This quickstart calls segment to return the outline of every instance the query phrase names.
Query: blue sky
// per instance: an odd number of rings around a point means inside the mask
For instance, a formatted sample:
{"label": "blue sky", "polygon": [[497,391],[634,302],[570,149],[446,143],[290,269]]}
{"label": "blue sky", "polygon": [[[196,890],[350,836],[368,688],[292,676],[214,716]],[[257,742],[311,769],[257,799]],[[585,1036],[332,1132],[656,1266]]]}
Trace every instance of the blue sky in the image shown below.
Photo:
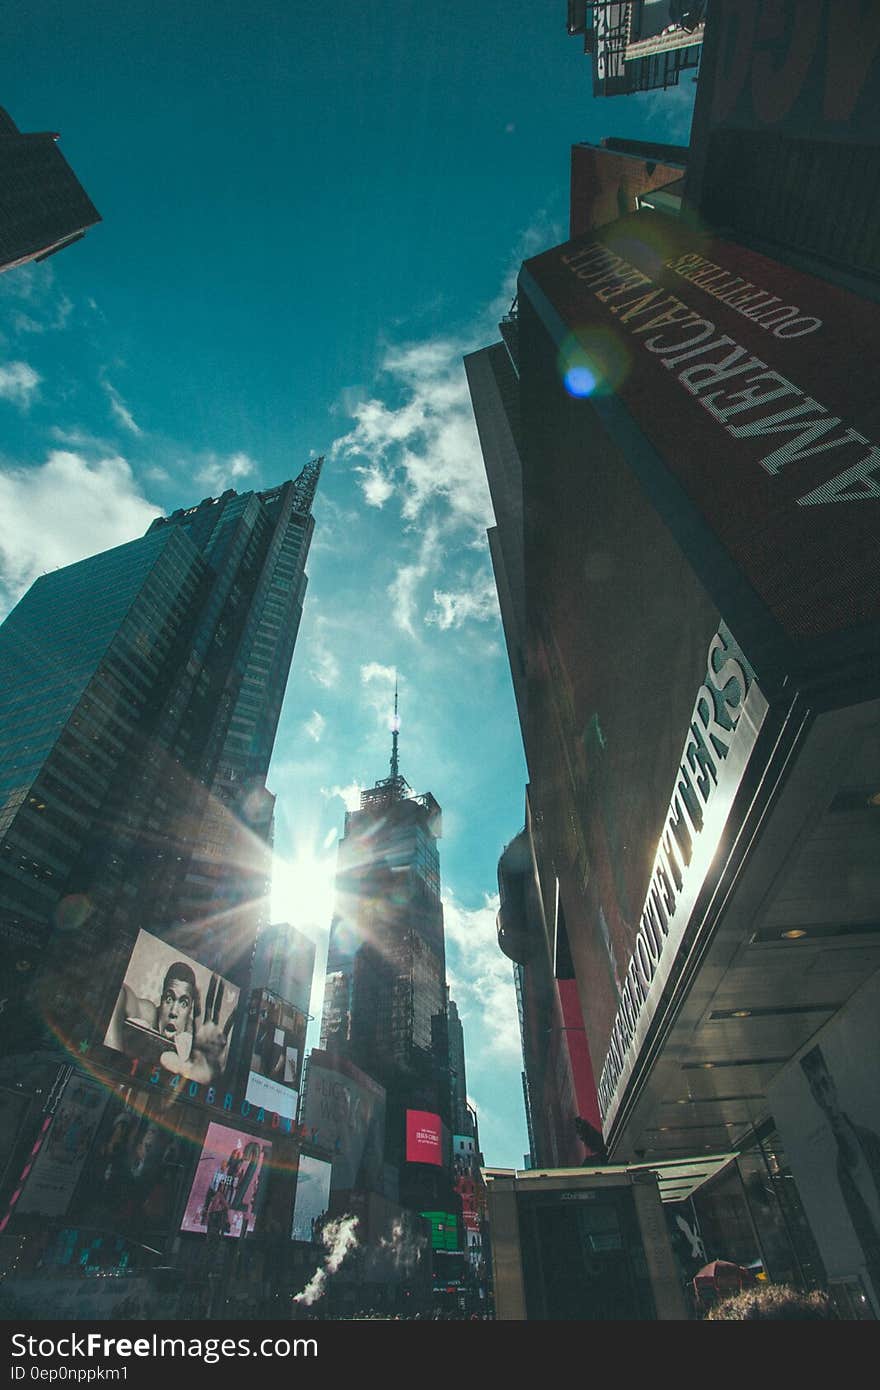
{"label": "blue sky", "polygon": [[522,825],[525,770],[484,534],[492,519],[460,357],[496,339],[521,259],[566,237],[570,144],[611,135],[686,141],[695,87],[624,99],[594,101],[581,39],[566,36],[564,0],[448,0],[442,7],[392,0],[373,6],[321,7],[295,0],[171,4],[158,0],[14,0],[0,17],[1,101],[23,130],[59,130],[63,151],[105,220],[80,243],[43,264],[0,275],[0,612],[41,572],[140,535],[154,515],[224,490],[273,486],[324,452],[306,606],[269,781],[278,798],[275,909],[315,934],[320,974],[329,920],[328,888],[347,798],[387,773],[394,671],[401,682],[401,768],[416,792],[431,790],[444,809],[443,868],[450,981],[464,1020],[470,1094],[480,1110],[482,1147],[489,1164],[519,1165],[526,1147],[514,998],[509,965],[493,943],[497,855]]}

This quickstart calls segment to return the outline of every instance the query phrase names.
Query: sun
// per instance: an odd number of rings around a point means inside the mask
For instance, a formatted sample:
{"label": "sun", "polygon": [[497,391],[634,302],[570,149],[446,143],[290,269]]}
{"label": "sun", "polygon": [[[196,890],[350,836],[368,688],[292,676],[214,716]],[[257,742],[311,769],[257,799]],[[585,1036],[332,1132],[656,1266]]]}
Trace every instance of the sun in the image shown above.
{"label": "sun", "polygon": [[288,859],[275,854],[273,861],[271,900],[272,921],[285,921],[302,930],[328,932],[333,909],[334,883],[336,864],[335,852],[316,850],[313,846],[301,845]]}

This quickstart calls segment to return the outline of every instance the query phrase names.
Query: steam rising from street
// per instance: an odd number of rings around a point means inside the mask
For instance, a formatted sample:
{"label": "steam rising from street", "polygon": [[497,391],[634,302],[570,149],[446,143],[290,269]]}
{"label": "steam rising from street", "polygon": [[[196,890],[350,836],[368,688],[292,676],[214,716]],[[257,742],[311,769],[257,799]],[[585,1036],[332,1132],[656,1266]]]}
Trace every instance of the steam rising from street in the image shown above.
{"label": "steam rising from street", "polygon": [[337,1272],[349,1253],[358,1246],[357,1234],[358,1217],[346,1215],[326,1224],[322,1234],[322,1241],[328,1253],[304,1289],[293,1297],[293,1301],[307,1307],[311,1306],[323,1296],[329,1276]]}

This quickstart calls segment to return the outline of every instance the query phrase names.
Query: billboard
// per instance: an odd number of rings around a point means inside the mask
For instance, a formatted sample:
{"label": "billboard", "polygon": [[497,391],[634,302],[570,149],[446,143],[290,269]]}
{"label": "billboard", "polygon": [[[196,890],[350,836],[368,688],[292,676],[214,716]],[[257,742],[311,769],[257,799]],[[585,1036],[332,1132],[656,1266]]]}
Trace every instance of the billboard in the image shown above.
{"label": "billboard", "polygon": [[66,1213],[108,1101],[106,1088],[95,1080],[74,1073],[68,1082],[45,1139],[25,1180],[16,1208],[17,1214],[38,1213],[48,1216],[58,1216]]}
{"label": "billboard", "polygon": [[630,5],[626,3],[605,3],[601,0],[593,6],[593,96],[609,96],[629,93],[630,85],[626,72],[625,58],[630,26]]}
{"label": "billboard", "polygon": [[442,1127],[440,1117],[433,1112],[406,1110],[406,1162],[442,1166],[443,1156]]}
{"label": "billboard", "polygon": [[180,1229],[195,1233],[208,1233],[236,1237],[252,1232],[264,1197],[272,1149],[272,1145],[247,1133],[211,1121],[207,1130]]}
{"label": "billboard", "polygon": [[255,990],[251,996],[244,1050],[248,1063],[245,1097],[248,1102],[290,1119],[296,1118],[301,1066],[307,1023],[306,1015],[265,990]]}
{"label": "billboard", "polygon": [[315,1243],[320,1240],[321,1220],[328,1210],[330,1195],[332,1164],[305,1154],[301,1154],[298,1167],[291,1235],[293,1240]]}
{"label": "billboard", "polygon": [[332,1185],[334,1190],[358,1187],[380,1191],[382,1187],[384,1138],[385,1134],[385,1089],[347,1060],[315,1048],[310,1054],[302,1121],[313,1142],[333,1155]]}
{"label": "billboard", "polygon": [[769,646],[783,634],[804,653],[837,634],[859,631],[865,644],[871,642],[866,627],[880,619],[880,594],[874,581],[880,495],[880,408],[873,368],[880,336],[880,307],[743,247],[705,235],[659,214],[645,211],[544,253],[522,267],[520,302],[528,296],[559,351],[559,381],[572,396],[593,401],[618,439],[635,423],[645,440],[632,454],[632,465],[741,640],[760,629]]}
{"label": "billboard", "polygon": [[105,1047],[199,1083],[213,1085],[222,1082],[226,1076],[232,1032],[239,996],[239,988],[167,943],[141,929],[132,951],[104,1040]]}
{"label": "billboard", "polygon": [[165,1232],[171,1222],[187,1155],[184,1141],[149,1107],[153,1097],[126,1086],[109,1098],[68,1214],[69,1219],[85,1227],[107,1228],[123,1233],[145,1234]]}
{"label": "billboard", "polygon": [[876,1060],[880,1044],[880,975],[875,975],[834,1019],[813,1036],[806,1048],[775,1077],[766,1092],[806,1214],[830,1280],[860,1279],[873,1300],[874,1316],[880,1318],[880,1098],[876,1078]]}

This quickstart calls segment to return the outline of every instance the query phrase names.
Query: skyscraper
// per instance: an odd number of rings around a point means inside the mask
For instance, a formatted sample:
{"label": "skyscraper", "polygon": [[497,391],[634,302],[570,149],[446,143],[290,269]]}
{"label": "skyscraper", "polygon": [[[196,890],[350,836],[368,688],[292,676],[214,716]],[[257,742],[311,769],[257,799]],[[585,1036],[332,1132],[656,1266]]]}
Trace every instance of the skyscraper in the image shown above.
{"label": "skyscraper", "polygon": [[[0,628],[0,925],[7,945],[6,1012],[34,991],[22,987],[39,977],[41,1018],[67,1040],[101,1039],[138,931],[173,942],[175,949],[244,988],[265,893],[273,800],[264,783],[307,586],[304,566],[313,529],[311,506],[323,461],[308,463],[297,479],[270,490],[237,495],[233,490],[155,521],[144,537],[39,578]],[[10,1045],[20,1049],[25,1035],[14,1029]]]}
{"label": "skyscraper", "polygon": [[102,219],[57,146],[58,135],[52,132],[22,133],[7,112],[0,107],[0,272],[33,260],[43,259],[82,237],[87,229]]}
{"label": "skyscraper", "polygon": [[[336,907],[330,935],[321,1040],[324,1051],[347,1059],[383,1086],[387,1096],[385,1158],[388,1180],[398,1184],[401,1203],[413,1206],[437,1200],[437,1189],[430,1176],[449,1166],[441,1137],[441,1123],[448,1128],[451,1119],[449,1057],[446,1017],[445,947],[437,841],[441,832],[441,809],[430,792],[416,797],[399,771],[396,701],[390,776],[361,793],[360,808],[346,814],[344,835],[339,847]],[[414,1147],[411,1116],[431,1115],[436,1123],[436,1146]]]}

